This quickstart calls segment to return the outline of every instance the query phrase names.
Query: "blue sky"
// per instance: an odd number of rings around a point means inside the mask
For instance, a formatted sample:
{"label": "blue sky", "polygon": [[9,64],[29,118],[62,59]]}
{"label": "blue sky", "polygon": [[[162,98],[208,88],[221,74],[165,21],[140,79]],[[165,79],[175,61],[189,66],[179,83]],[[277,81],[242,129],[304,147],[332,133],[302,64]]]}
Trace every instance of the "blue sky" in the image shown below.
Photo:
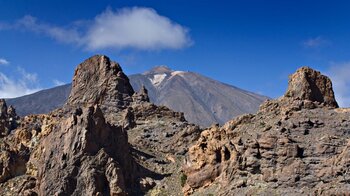
{"label": "blue sky", "polygon": [[40,1],[0,0],[0,97],[11,97],[70,82],[76,65],[93,54],[105,54],[120,63],[127,74],[131,74],[143,72],[157,65],[167,65],[173,69],[197,72],[220,81],[272,97],[280,97],[286,89],[288,76],[301,66],[308,65],[329,75],[333,80],[338,101],[344,106],[350,106],[350,94],[348,88],[350,81],[350,13],[350,1],[330,1],[292,0],[288,1],[272,0],[211,1],[201,0],[152,1],[124,0],[75,1],[61,0]]}

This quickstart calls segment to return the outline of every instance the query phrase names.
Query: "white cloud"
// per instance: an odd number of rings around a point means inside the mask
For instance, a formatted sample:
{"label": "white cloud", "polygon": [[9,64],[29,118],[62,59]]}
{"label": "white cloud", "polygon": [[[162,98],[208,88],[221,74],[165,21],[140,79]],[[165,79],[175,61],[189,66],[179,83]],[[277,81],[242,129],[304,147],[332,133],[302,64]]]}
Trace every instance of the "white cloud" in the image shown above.
{"label": "white cloud", "polygon": [[56,26],[38,22],[37,18],[36,18],[32,16],[28,15],[21,18],[23,19],[18,20],[14,26],[14,28],[28,30],[36,33],[43,34],[52,38],[60,42],[67,43],[79,43],[81,38],[78,32],[75,28],[63,27]]}
{"label": "white cloud", "polygon": [[167,17],[159,15],[155,10],[150,8],[135,7],[133,8],[126,8],[115,11],[108,9],[95,17],[92,21],[76,21],[67,26],[58,26],[40,22],[35,17],[28,15],[19,20],[14,25],[4,24],[2,26],[12,26],[9,28],[0,28],[0,30],[8,29],[25,30],[45,35],[63,43],[75,44],[89,50],[96,50],[109,48],[116,49],[122,49],[131,48],[143,50],[178,49],[186,47],[192,44],[188,31],[188,29],[172,21]]}
{"label": "white cloud", "polygon": [[188,30],[180,25],[173,22],[170,19],[160,15],[155,10],[148,8],[140,8],[136,7],[134,8],[125,8],[115,12],[108,10],[97,16],[96,17],[92,25],[89,29],[84,40],[88,48],[94,50],[94,49],[109,48],[126,48],[149,49],[162,49],[166,48],[177,49],[190,45],[191,41],[188,35]]}
{"label": "white cloud", "polygon": [[318,37],[310,38],[307,40],[306,40],[302,43],[304,47],[309,48],[318,48],[320,47],[329,45],[331,42],[329,40],[322,38],[324,37],[319,36]]}
{"label": "white cloud", "polygon": [[8,65],[9,63],[9,61],[3,58],[0,58],[0,65]]}
{"label": "white cloud", "polygon": [[332,81],[335,93],[336,99],[340,107],[350,107],[350,62],[348,63],[336,64],[332,64],[326,73],[331,79]]}
{"label": "white cloud", "polygon": [[53,80],[54,86],[61,86],[65,84],[65,83],[56,79]]}
{"label": "white cloud", "polygon": [[0,72],[0,97],[3,98],[11,98],[33,93],[40,90],[38,83],[37,75],[35,74],[26,72],[23,68],[18,68],[17,73],[18,71],[18,77],[14,78],[11,78]]}

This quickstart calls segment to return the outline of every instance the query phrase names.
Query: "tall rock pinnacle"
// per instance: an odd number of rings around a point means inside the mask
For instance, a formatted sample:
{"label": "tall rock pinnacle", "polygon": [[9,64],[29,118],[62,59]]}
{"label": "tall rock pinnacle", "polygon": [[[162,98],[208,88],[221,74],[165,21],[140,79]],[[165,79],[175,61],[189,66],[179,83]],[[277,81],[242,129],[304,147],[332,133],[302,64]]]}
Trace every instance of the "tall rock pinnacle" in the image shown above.
{"label": "tall rock pinnacle", "polygon": [[113,105],[119,107],[124,107],[128,105],[129,101],[131,101],[131,96],[135,93],[131,85],[130,85],[128,77],[123,73],[122,69],[119,64],[110,60],[107,56],[101,55],[96,55],[92,57],[79,64],[75,71],[72,85],[72,89],[68,100],[68,104],[77,104],[86,103],[106,105]]}
{"label": "tall rock pinnacle", "polygon": [[285,92],[285,97],[289,97],[302,100],[307,100],[315,102],[318,102],[327,106],[334,107],[339,107],[335,99],[334,93],[331,80],[326,76],[323,75],[319,72],[312,69],[308,67],[302,67],[289,77],[289,84],[286,94]]}

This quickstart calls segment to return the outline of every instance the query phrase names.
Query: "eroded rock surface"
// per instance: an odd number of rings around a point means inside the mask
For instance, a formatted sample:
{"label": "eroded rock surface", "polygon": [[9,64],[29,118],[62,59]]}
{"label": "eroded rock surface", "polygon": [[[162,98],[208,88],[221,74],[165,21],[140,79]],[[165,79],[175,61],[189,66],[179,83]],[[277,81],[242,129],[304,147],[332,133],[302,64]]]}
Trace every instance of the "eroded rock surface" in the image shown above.
{"label": "eroded rock surface", "polygon": [[285,97],[290,97],[296,99],[305,100],[309,100],[314,102],[318,102],[327,106],[338,107],[338,105],[335,99],[334,93],[331,80],[327,77],[323,75],[319,72],[312,69],[308,67],[303,67],[298,70],[294,74],[290,76],[289,80],[289,84],[287,92],[285,93]]}
{"label": "eroded rock surface", "polygon": [[17,117],[15,109],[11,106],[7,107],[7,105],[4,99],[0,99],[0,137],[2,137],[7,136],[10,132],[12,130],[16,128],[16,120],[19,118]]}
{"label": "eroded rock surface", "polygon": [[[200,131],[199,127],[188,123],[184,118],[182,113],[174,112],[165,107],[159,107],[150,103],[146,88],[135,94],[128,79],[124,74],[118,63],[112,62],[107,56],[97,55],[88,59],[78,66],[74,74],[72,91],[66,105],[48,114],[26,116],[20,119],[17,128],[5,129],[4,137],[0,139],[0,195],[138,195],[159,193],[166,194],[181,195],[181,187],[179,179],[181,172],[181,164],[189,146],[199,137]],[[7,109],[4,101],[1,112],[3,121],[7,123],[15,113],[13,108]],[[148,138],[145,133],[153,135]]]}
{"label": "eroded rock surface", "polygon": [[337,105],[334,96],[330,80],[325,76],[309,68],[301,68],[291,77],[286,95],[280,99],[268,101],[261,105],[257,115],[244,115],[233,120],[220,127],[212,127],[202,132],[198,142],[190,148],[187,161],[183,168],[187,177],[186,186],[184,190],[186,194],[202,195],[206,194],[225,195],[320,195],[344,194],[349,192],[350,170],[349,150],[350,132],[350,109],[336,109]]}
{"label": "eroded rock surface", "polygon": [[[19,127],[1,141],[0,180],[3,192],[0,191],[0,195],[6,194],[13,195],[21,194],[38,195],[126,195],[130,193],[137,193],[139,186],[138,180],[146,170],[141,168],[132,157],[126,130],[118,124],[122,124],[122,111],[130,104],[133,91],[126,77],[117,63],[110,61],[108,57],[97,55],[88,59],[77,67],[73,81],[73,86],[69,101],[65,106],[47,115],[37,115],[27,116],[21,119]],[[5,117],[14,112],[6,111]]]}
{"label": "eroded rock surface", "polygon": [[108,122],[112,124],[118,124],[120,120],[122,112],[121,111],[127,108],[132,101],[132,96],[135,92],[130,84],[128,77],[124,74],[119,64],[110,60],[107,56],[101,55],[95,55],[77,66],[73,79],[71,92],[67,102],[66,106],[90,104],[98,104],[105,116]]}
{"label": "eroded rock surface", "polygon": [[122,127],[113,126],[106,122],[102,112],[97,105],[82,109],[78,108],[79,111],[64,120],[56,127],[54,131],[42,140],[33,155],[40,154],[41,156],[36,158],[32,165],[37,166],[39,183],[39,191],[40,195],[52,195],[56,194],[71,195],[81,195],[85,193],[90,193],[93,195],[103,194],[101,195],[122,195],[127,193],[127,188],[132,187],[134,175],[136,174],[136,166],[131,157],[127,137],[127,133],[122,131]]}

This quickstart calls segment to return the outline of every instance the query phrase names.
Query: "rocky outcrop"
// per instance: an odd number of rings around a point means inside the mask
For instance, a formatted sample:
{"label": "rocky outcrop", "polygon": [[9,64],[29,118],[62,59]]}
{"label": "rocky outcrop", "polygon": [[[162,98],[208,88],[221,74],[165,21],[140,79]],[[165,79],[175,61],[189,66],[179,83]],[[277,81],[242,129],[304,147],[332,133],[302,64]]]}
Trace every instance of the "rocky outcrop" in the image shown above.
{"label": "rocky outcrop", "polygon": [[126,134],[121,127],[116,127],[107,123],[99,107],[97,105],[81,109],[77,107],[77,111],[57,126],[53,132],[43,139],[32,156],[41,156],[33,158],[33,165],[37,168],[37,172],[39,195],[82,195],[88,193],[94,195],[126,195],[128,188],[132,187],[136,171],[136,166],[130,155],[130,151]]}
{"label": "rocky outcrop", "polygon": [[188,147],[194,143],[198,138],[202,130],[196,125],[188,123],[185,119],[183,113],[175,112],[163,106],[157,106],[149,102],[146,88],[142,88],[140,92],[134,94],[133,99],[134,101],[128,111],[131,115],[130,121],[136,124],[128,130],[129,142],[133,148],[133,154],[139,164],[154,173],[140,180],[141,189],[148,195],[182,195],[181,188],[182,190],[180,178],[182,177],[181,168],[185,155],[188,151]]}
{"label": "rocky outcrop", "polygon": [[101,55],[95,55],[77,66],[73,79],[71,92],[66,105],[68,106],[75,105],[94,104],[98,104],[105,115],[105,117],[109,123],[116,125],[120,125],[119,123],[122,116],[120,115],[122,110],[126,109],[132,101],[132,96],[135,92],[130,84],[128,77],[124,74],[119,64],[110,60],[107,56]]}
{"label": "rocky outcrop", "polygon": [[133,102],[137,103],[144,102],[150,102],[150,99],[148,95],[148,90],[144,87],[146,86],[142,86],[139,92],[135,93],[132,98],[133,98]]}
{"label": "rocky outcrop", "polygon": [[[260,104],[269,97],[260,95],[226,84],[214,80],[196,73],[185,71],[176,71],[163,66],[156,67],[142,74],[137,74],[129,75],[130,82],[135,91],[140,91],[144,85],[147,88],[150,101],[156,105],[161,106],[165,106],[175,111],[183,112],[187,121],[205,127],[218,123],[223,124],[234,117],[247,113],[256,113]],[[47,113],[55,109],[62,107],[66,102],[69,96],[71,89],[71,83],[65,85],[40,91],[36,93],[17,98],[7,99],[7,103],[14,105],[16,107],[18,115],[23,116],[31,114],[40,114]]]}
{"label": "rocky outcrop", "polygon": [[[126,195],[139,189],[138,181],[143,171],[137,164],[131,154],[131,150],[125,128],[117,124],[122,124],[123,111],[132,101],[133,90],[118,64],[110,61],[108,57],[97,55],[80,64],[76,70],[73,81],[73,86],[69,101],[65,106],[47,115],[42,116],[38,115],[28,116],[21,119],[20,126],[7,137],[3,138],[3,143],[7,144],[2,147],[0,159],[0,182],[3,190],[7,190],[8,194],[51,195]],[[12,109],[4,113],[4,118],[14,113]],[[24,182],[16,187],[17,182]],[[24,188],[24,184],[31,184]],[[7,193],[0,190],[0,194]]]}
{"label": "rocky outcrop", "polygon": [[87,103],[91,104],[110,105],[115,104],[116,106],[123,107],[127,106],[131,100],[130,98],[134,93],[133,89],[130,84],[127,76],[123,73],[122,69],[119,64],[110,60],[107,56],[101,55],[96,55],[86,60],[82,63],[78,65],[75,71],[72,84],[72,89],[68,100],[68,104]]}
{"label": "rocky outcrop", "polygon": [[3,137],[9,134],[11,130],[15,129],[16,127],[16,120],[18,119],[15,109],[11,106],[7,107],[7,105],[4,99],[0,99],[0,137]]}
{"label": "rocky outcrop", "polygon": [[190,148],[189,155],[183,170],[187,178],[184,190],[186,194],[203,195],[207,194],[224,195],[254,195],[258,194],[289,195],[335,195],[349,193],[350,168],[348,156],[348,143],[350,139],[350,109],[336,109],[336,104],[330,80],[319,73],[309,68],[302,68],[292,75],[286,95],[280,99],[268,101],[261,105],[257,115],[244,115],[233,120],[221,127],[215,126],[202,132],[198,142]]}
{"label": "rocky outcrop", "polygon": [[309,100],[314,102],[318,102],[326,106],[335,107],[339,107],[335,99],[334,92],[332,88],[332,83],[330,79],[319,72],[312,69],[308,67],[303,67],[299,69],[294,74],[290,76],[289,80],[289,84],[287,92],[285,93],[285,97],[290,97],[296,99],[305,100]]}
{"label": "rocky outcrop", "polygon": [[[0,195],[141,195],[154,190],[164,194],[181,195],[181,185],[178,179],[180,174],[180,167],[189,145],[197,140],[201,131],[199,127],[187,122],[182,113],[175,112],[163,106],[159,107],[149,102],[149,98],[145,87],[138,94],[134,92],[118,64],[109,60],[106,56],[97,55],[88,59],[77,67],[73,80],[73,86],[69,100],[65,106],[45,115],[31,115],[21,118],[17,128],[12,130],[10,134],[0,139]],[[14,109],[9,109],[6,115],[13,114]]]}

